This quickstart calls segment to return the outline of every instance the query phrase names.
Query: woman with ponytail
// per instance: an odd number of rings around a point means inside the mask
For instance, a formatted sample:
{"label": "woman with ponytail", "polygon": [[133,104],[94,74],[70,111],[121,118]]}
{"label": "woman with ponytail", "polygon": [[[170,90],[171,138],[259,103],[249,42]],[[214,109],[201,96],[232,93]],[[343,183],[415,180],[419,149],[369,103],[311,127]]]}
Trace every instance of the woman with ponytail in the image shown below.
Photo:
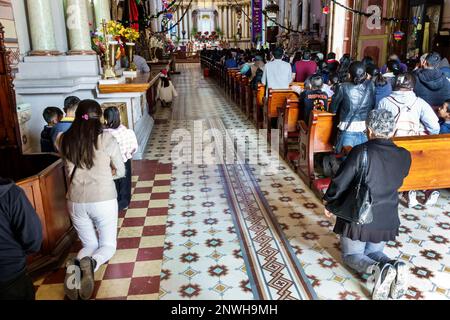
{"label": "woman with ponytail", "polygon": [[338,154],[342,152],[343,147],[352,147],[367,142],[366,127],[366,121],[368,114],[375,107],[375,91],[373,82],[368,79],[365,66],[362,62],[356,61],[350,65],[348,75],[348,80],[340,85],[337,89],[337,91],[333,97],[330,107],[330,111],[337,114],[339,122],[338,129],[339,127],[335,149]]}
{"label": "woman with ponytail", "polygon": [[[92,296],[94,288],[94,272],[115,255],[116,247],[118,212],[117,194],[114,179],[120,178],[125,175],[125,168],[119,146],[115,138],[109,132],[103,132],[101,120],[102,112],[100,105],[95,100],[85,100],[80,102],[71,128],[61,136],[57,143],[66,166],[68,181],[68,208],[72,222],[82,243],[82,248],[75,259],[68,260],[65,284],[65,292],[68,297],[73,300],[80,298],[87,301]],[[81,279],[76,278],[81,274]]]}

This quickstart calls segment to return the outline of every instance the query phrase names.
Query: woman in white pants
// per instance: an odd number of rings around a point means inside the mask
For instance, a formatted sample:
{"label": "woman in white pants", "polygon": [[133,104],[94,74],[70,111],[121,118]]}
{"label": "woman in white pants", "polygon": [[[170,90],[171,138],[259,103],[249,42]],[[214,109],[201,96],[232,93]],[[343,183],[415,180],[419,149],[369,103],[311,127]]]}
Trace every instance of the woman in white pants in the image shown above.
{"label": "woman in white pants", "polygon": [[118,211],[117,195],[114,180],[125,176],[125,169],[119,146],[115,138],[109,133],[103,132],[101,120],[102,112],[100,105],[95,100],[84,100],[79,104],[74,121],[70,129],[62,135],[58,143],[62,157],[65,161],[69,183],[67,198],[70,215],[83,247],[75,259],[68,261],[65,285],[65,293],[71,299],[90,299],[94,289],[94,273],[113,256],[116,250]]}

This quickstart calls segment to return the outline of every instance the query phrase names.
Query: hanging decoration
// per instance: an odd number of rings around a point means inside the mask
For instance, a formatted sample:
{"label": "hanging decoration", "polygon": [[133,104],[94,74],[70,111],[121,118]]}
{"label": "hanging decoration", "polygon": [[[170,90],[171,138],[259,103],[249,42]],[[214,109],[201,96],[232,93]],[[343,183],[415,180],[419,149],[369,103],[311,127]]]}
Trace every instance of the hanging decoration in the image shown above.
{"label": "hanging decoration", "polygon": [[330,12],[330,8],[327,4],[325,7],[324,5],[322,12],[324,13],[322,14],[328,15]]}
{"label": "hanging decoration", "polygon": [[399,30],[400,31],[395,31],[393,34],[395,40],[398,42],[402,40],[405,34],[405,33]]}

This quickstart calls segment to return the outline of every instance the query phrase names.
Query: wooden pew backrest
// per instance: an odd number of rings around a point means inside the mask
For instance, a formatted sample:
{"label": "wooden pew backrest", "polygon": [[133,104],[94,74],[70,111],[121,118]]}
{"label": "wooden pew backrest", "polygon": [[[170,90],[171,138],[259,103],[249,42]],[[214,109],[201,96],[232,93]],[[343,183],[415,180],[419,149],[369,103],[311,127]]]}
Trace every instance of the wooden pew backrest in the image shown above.
{"label": "wooden pew backrest", "polygon": [[311,187],[314,177],[314,154],[322,152],[333,152],[333,143],[332,139],[333,133],[333,119],[335,115],[331,113],[318,111],[311,111],[309,127],[303,120],[300,123],[300,127],[299,150],[300,154],[298,164],[298,172],[300,176],[307,185]]}
{"label": "wooden pew backrest", "polygon": [[450,174],[447,172],[450,167],[450,134],[444,135],[417,136],[411,137],[403,137],[394,139],[395,144],[406,149],[411,153],[412,163],[409,174],[400,190],[400,191],[438,189],[450,188]]}
{"label": "wooden pew backrest", "polygon": [[287,99],[291,99],[298,98],[298,94],[295,92],[289,89],[269,89],[268,101],[267,102],[267,107],[265,110],[266,113],[268,118],[274,118],[278,116],[278,108],[282,107],[285,103]]}

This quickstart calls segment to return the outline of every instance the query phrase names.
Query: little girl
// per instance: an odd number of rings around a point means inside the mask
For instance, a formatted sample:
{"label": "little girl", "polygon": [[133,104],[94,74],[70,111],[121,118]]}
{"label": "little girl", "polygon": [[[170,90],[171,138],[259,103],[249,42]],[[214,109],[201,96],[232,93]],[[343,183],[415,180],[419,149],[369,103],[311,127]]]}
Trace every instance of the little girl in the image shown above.
{"label": "little girl", "polygon": [[125,177],[115,180],[116,188],[117,189],[119,210],[126,210],[130,204],[131,198],[132,179],[131,164],[131,159],[138,149],[138,144],[136,136],[133,130],[127,128],[121,124],[120,113],[117,107],[110,107],[104,110],[105,131],[112,134],[118,142],[124,163],[125,163],[126,173]]}
{"label": "little girl", "polygon": [[163,107],[170,107],[172,104],[174,98],[178,96],[178,94],[173,85],[171,81],[166,77],[161,77],[161,81],[158,90],[158,99],[161,100],[161,103]]}

